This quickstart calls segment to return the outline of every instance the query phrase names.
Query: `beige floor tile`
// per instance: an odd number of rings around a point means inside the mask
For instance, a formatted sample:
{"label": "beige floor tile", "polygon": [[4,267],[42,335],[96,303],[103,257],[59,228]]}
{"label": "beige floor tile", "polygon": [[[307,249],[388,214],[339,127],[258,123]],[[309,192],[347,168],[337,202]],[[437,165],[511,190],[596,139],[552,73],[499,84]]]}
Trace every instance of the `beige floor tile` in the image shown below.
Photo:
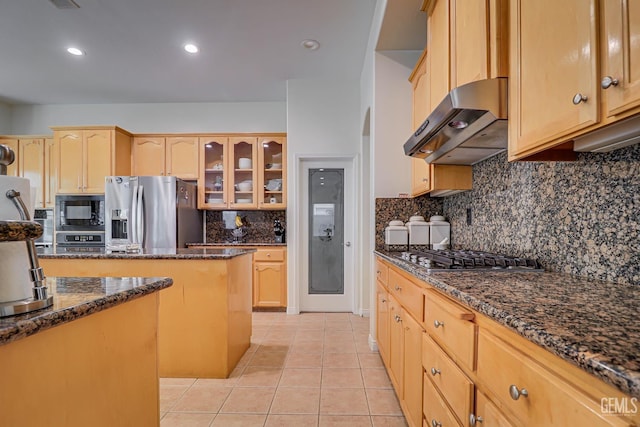
{"label": "beige floor tile", "polygon": [[313,341],[294,342],[291,348],[291,352],[306,353],[322,353],[324,349],[323,340]]}
{"label": "beige floor tile", "polygon": [[324,353],[352,353],[355,355],[357,352],[356,346],[353,341],[347,342],[337,342],[329,340],[325,338],[324,347]]}
{"label": "beige floor tile", "polygon": [[232,387],[236,386],[239,379],[242,374],[246,368],[245,366],[237,366],[231,373],[228,378],[223,378],[219,379],[215,378],[198,378],[195,383],[195,385],[219,386],[222,387]]}
{"label": "beige floor tile", "polygon": [[282,371],[280,368],[255,366],[248,366],[238,380],[236,385],[240,387],[274,387],[278,384]]}
{"label": "beige floor tile", "polygon": [[160,427],[209,427],[215,416],[215,413],[190,413],[172,412],[165,415],[160,422]]}
{"label": "beige floor tile", "polygon": [[257,355],[267,353],[282,352],[286,352],[290,350],[290,344],[285,345],[271,344],[261,344],[258,348],[255,353]]}
{"label": "beige floor tile", "polygon": [[368,427],[372,426],[370,416],[345,416],[325,415],[321,415],[319,421],[319,427]]}
{"label": "beige floor tile", "polygon": [[361,368],[384,368],[383,362],[378,352],[374,352],[370,353],[358,353],[358,357],[360,364]]}
{"label": "beige floor tile", "polygon": [[392,388],[392,385],[388,375],[384,368],[363,368],[362,371],[362,375],[364,382],[364,386],[367,388]]}
{"label": "beige floor tile", "polygon": [[402,415],[401,409],[394,391],[393,389],[374,389],[368,388],[366,391],[367,399],[371,415]]}
{"label": "beige floor tile", "polygon": [[362,341],[358,341],[358,339],[355,343],[357,353],[366,353],[377,354],[377,351],[372,350],[370,347],[368,340]]}
{"label": "beige floor tile", "polygon": [[321,321],[306,321],[302,322],[302,320],[298,325],[298,333],[300,333],[300,331],[324,331],[324,322],[323,320]]}
{"label": "beige floor tile", "polygon": [[160,386],[170,385],[173,386],[183,386],[188,387],[194,384],[196,380],[195,378],[160,378],[159,381]]}
{"label": "beige floor tile", "polygon": [[174,406],[173,405],[172,411],[181,411],[185,412],[189,411],[208,412],[218,412],[220,408],[231,391],[233,389],[226,387],[198,386],[194,385],[186,391]]}
{"label": "beige floor tile", "polygon": [[326,313],[301,313],[300,316],[300,322],[318,321],[320,320],[324,321],[326,317]]}
{"label": "beige floor tile", "polygon": [[283,367],[287,356],[287,352],[277,351],[279,352],[262,352],[261,353],[259,349],[247,365],[250,367],[254,366],[275,367]]}
{"label": "beige floor tile", "polygon": [[306,329],[300,328],[296,334],[294,341],[294,345],[301,342],[314,342],[318,341],[323,342],[324,340],[324,335],[325,335],[323,326],[320,326],[320,329]]}
{"label": "beige floor tile", "polygon": [[328,322],[329,320],[336,321],[347,321],[349,320],[352,313],[344,312],[327,312],[329,313],[325,313],[325,318]]}
{"label": "beige floor tile", "polygon": [[322,375],[322,388],[328,387],[350,388],[363,388],[363,383],[361,370],[357,368],[323,368]]}
{"label": "beige floor tile", "polygon": [[351,324],[349,321],[334,321],[329,320],[325,321],[325,330],[330,331],[347,331],[351,332],[352,331]]}
{"label": "beige floor tile", "polygon": [[320,388],[302,388],[278,387],[271,408],[270,413],[279,414],[318,414],[319,410],[320,392]]}
{"label": "beige floor tile", "polygon": [[322,371],[321,368],[284,368],[279,384],[279,387],[320,387],[321,383],[321,375]]}
{"label": "beige floor tile", "polygon": [[359,368],[359,363],[358,358],[356,353],[327,353],[325,352],[323,356],[323,367],[330,368]]}
{"label": "beige floor tile", "polygon": [[248,353],[244,352],[246,353],[241,357],[236,366],[237,367],[246,367],[251,359],[254,357],[255,353],[256,352]]}
{"label": "beige floor tile", "polygon": [[160,385],[160,412],[163,413],[169,411],[182,396],[188,390],[189,386],[179,385]]}
{"label": "beige floor tile", "polygon": [[367,403],[367,399],[363,389],[345,389],[321,388],[320,410],[320,414],[329,415],[369,415],[369,411]]}
{"label": "beige floor tile", "polygon": [[323,353],[305,353],[291,352],[288,357],[285,363],[285,368],[313,368],[322,367]]}
{"label": "beige floor tile", "polygon": [[219,413],[247,413],[264,414],[268,413],[276,390],[276,387],[235,387],[232,391],[221,408]]}
{"label": "beige floor tile", "polygon": [[211,426],[214,427],[263,427],[266,418],[266,414],[223,414],[221,413],[216,416]]}
{"label": "beige floor tile", "polygon": [[318,427],[318,415],[284,414],[269,414],[264,427]]}
{"label": "beige floor tile", "polygon": [[407,427],[407,422],[403,416],[372,416],[371,418],[374,427]]}
{"label": "beige floor tile", "polygon": [[325,335],[325,341],[331,341],[350,342],[354,342],[354,334],[350,331],[346,331],[340,330],[334,331],[326,330]]}

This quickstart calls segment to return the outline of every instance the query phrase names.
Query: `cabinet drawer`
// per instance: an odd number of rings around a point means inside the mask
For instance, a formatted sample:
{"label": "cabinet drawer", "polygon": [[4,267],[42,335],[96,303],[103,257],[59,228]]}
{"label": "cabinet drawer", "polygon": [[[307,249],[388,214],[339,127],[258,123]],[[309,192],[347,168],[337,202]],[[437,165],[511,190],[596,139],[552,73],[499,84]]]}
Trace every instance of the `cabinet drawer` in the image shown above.
{"label": "cabinet drawer", "polygon": [[475,324],[470,321],[474,319],[474,314],[470,311],[440,296],[435,292],[428,292],[425,298],[425,326],[431,337],[435,339],[456,362],[465,366],[473,370],[475,366]]}
{"label": "cabinet drawer", "polygon": [[376,259],[375,266],[376,272],[376,276],[377,280],[378,280],[385,285],[387,285],[388,281],[388,267],[381,259],[377,258]]}
{"label": "cabinet drawer", "polygon": [[275,249],[258,249],[256,253],[254,253],[254,261],[267,261],[271,262],[284,261],[285,257],[285,249],[281,248],[277,248]]}
{"label": "cabinet drawer", "polygon": [[606,417],[601,414],[600,402],[595,402],[506,343],[481,329],[478,338],[478,378],[496,397],[502,405],[500,406],[509,410],[525,425],[538,426],[546,425],[579,426],[622,426],[628,424],[618,417]]}
{"label": "cabinet drawer", "polygon": [[469,416],[473,411],[473,396],[474,386],[472,382],[462,371],[440,348],[426,333],[423,334],[422,349],[422,363],[426,372],[426,376],[430,379],[446,400],[459,421],[465,426],[469,426]]}
{"label": "cabinet drawer", "polygon": [[480,422],[484,425],[488,426],[503,427],[512,427],[512,425],[492,402],[482,393],[478,392],[476,396],[476,412],[473,416],[477,418],[476,425]]}
{"label": "cabinet drawer", "polygon": [[425,373],[423,376],[423,402],[424,426],[427,427],[435,426],[442,427],[459,427],[461,426],[436,389]]}
{"label": "cabinet drawer", "polygon": [[413,316],[420,321],[423,319],[424,296],[422,288],[412,282],[399,274],[394,269],[389,269],[388,274],[388,286],[390,291],[398,300],[401,305]]}

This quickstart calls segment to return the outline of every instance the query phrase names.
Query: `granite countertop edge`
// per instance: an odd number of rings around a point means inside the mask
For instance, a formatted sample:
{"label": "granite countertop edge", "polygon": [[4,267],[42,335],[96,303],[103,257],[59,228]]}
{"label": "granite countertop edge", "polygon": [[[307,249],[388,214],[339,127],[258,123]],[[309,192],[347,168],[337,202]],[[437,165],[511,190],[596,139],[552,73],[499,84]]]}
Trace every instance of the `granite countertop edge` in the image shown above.
{"label": "granite countertop edge", "polygon": [[259,246],[267,246],[282,247],[286,247],[287,245],[286,243],[264,242],[245,242],[241,243],[225,242],[215,242],[199,243],[186,243],[186,247],[201,246],[213,246],[218,247],[222,246],[226,247]]}
{"label": "granite countertop edge", "polygon": [[[446,275],[461,274],[461,273],[436,273],[431,274],[409,262],[406,262],[390,256],[385,252],[376,249],[375,253],[394,265],[424,281],[460,302],[498,322],[524,338],[544,348],[568,362],[588,372],[625,393],[635,397],[640,397],[640,372],[631,371],[621,366],[604,362],[598,358],[599,353],[579,350],[558,336],[546,330],[540,328],[521,318],[515,313],[511,313],[493,306],[490,302],[482,300],[459,289],[447,282]],[[477,273],[462,273],[463,274],[479,274]],[[540,274],[538,273],[523,273],[527,274]]]}
{"label": "granite countertop edge", "polygon": [[226,253],[206,252],[210,249],[178,249],[178,253],[137,253],[115,252],[108,253],[104,252],[78,252],[60,253],[50,250],[44,250],[38,251],[38,258],[47,259],[143,259],[170,259],[213,260],[218,259],[225,260],[250,253],[256,252],[256,249],[244,248],[238,248]]}
{"label": "granite countertop edge", "polygon": [[[155,281],[128,290],[95,298],[95,299],[59,309],[44,309],[39,313],[31,313],[34,317],[16,321],[14,326],[0,328],[0,345],[8,344],[65,323],[85,317],[90,315],[158,291],[172,286],[173,280],[167,277],[158,277],[156,278],[144,278]],[[101,280],[101,278],[81,278],[88,280]]]}

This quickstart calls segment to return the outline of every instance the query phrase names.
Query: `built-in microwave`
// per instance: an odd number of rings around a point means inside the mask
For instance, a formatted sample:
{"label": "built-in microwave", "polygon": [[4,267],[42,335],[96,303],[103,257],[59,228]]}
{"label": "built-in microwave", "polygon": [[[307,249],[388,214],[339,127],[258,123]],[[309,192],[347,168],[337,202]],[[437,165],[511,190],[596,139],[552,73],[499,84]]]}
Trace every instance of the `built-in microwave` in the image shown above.
{"label": "built-in microwave", "polygon": [[55,210],[55,232],[104,232],[105,204],[104,199],[104,195],[56,195]]}

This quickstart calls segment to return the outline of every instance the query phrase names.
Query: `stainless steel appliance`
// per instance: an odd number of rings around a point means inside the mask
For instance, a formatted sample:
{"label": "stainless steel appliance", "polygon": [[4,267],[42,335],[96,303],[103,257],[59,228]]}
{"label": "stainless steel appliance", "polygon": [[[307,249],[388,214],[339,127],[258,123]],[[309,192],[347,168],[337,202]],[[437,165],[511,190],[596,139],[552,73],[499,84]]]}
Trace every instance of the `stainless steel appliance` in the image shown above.
{"label": "stainless steel appliance", "polygon": [[135,251],[140,249],[169,248],[184,247],[187,242],[203,241],[203,226],[202,213],[197,210],[197,188],[195,184],[169,176],[110,176],[105,178],[106,226],[106,249],[116,251]]}
{"label": "stainless steel appliance", "polygon": [[507,115],[508,111],[507,78],[496,78],[472,82],[453,89],[434,110],[408,140],[403,146],[406,155],[425,159],[426,162],[436,164],[472,165],[497,154],[507,149]]}
{"label": "stainless steel appliance", "polygon": [[104,195],[56,195],[55,214],[54,226],[55,232],[55,242],[57,246],[65,247],[74,246],[104,246],[105,240],[105,200]]}
{"label": "stainless steel appliance", "polygon": [[54,217],[53,209],[35,209],[34,216],[34,221],[40,223],[43,229],[43,234],[39,238],[35,240],[36,247],[49,247],[53,245],[53,230],[54,226],[53,221],[54,221],[53,216]]}
{"label": "stainless steel appliance", "polygon": [[424,251],[416,251],[396,253],[392,256],[414,263],[430,272],[513,272],[519,271],[538,272],[543,272],[544,270],[537,260],[510,256],[481,251],[467,250],[428,250]]}

